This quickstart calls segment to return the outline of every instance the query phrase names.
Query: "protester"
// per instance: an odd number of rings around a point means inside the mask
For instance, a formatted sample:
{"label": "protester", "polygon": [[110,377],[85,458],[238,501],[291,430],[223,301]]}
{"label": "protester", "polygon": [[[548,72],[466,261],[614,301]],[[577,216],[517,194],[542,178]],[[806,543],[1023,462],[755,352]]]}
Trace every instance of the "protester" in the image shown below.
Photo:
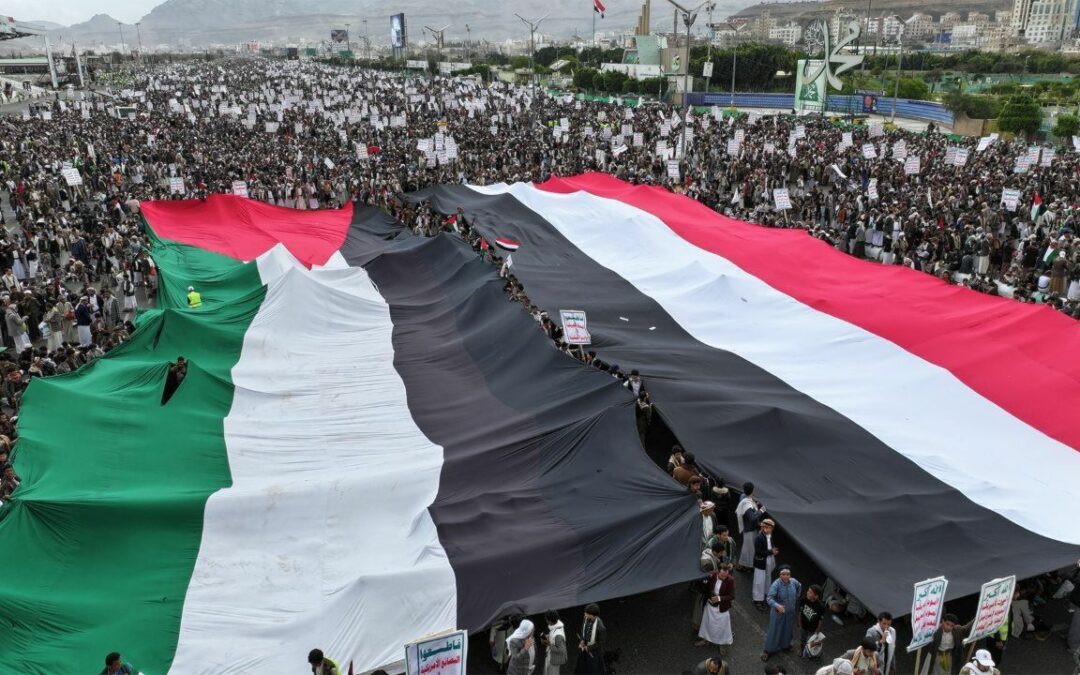
{"label": "protester", "polygon": [[736,509],[737,526],[741,535],[741,546],[738,567],[739,571],[748,572],[754,568],[754,541],[759,529],[759,523],[764,517],[764,509],[758,501],[753,497],[754,489],[754,483],[747,482],[742,485],[743,496],[738,503]]}
{"label": "protester", "polygon": [[896,671],[895,651],[897,643],[896,630],[892,627],[893,617],[889,612],[880,612],[877,617],[877,622],[867,630],[866,637],[875,641],[877,645],[876,649],[881,666],[881,674],[890,675]]}
{"label": "protester", "polygon": [[766,595],[775,565],[775,557],[780,552],[773,542],[773,533],[776,523],[770,518],[766,518],[760,522],[759,531],[753,541],[754,548],[753,561],[754,572],[753,577],[752,598],[755,605],[759,610],[767,611],[766,601]]}
{"label": "protester", "polygon": [[322,650],[318,649],[313,649],[309,652],[308,661],[313,675],[342,675],[336,663],[331,659],[325,656]]}
{"label": "protester", "polygon": [[579,653],[575,670],[575,675],[602,675],[605,671],[605,660],[604,647],[606,640],[606,628],[599,614],[599,607],[595,604],[588,604],[584,610],[583,623],[579,639]]}
{"label": "protester", "polygon": [[101,675],[137,675],[139,671],[129,663],[123,662],[120,652],[111,652],[105,658],[105,668],[101,671]]}
{"label": "protester", "polygon": [[542,643],[545,647],[546,653],[543,675],[560,675],[561,666],[566,664],[568,659],[567,645],[564,625],[560,619],[558,612],[554,610],[549,610],[544,617],[547,624],[547,631],[541,638]]}
{"label": "protester", "polygon": [[987,650],[981,649],[976,651],[971,661],[964,665],[960,671],[960,675],[1000,675],[1000,672],[990,654]]}
{"label": "protester", "polygon": [[799,622],[801,651],[800,656],[807,659],[820,659],[821,647],[824,637],[821,633],[824,618],[825,608],[821,600],[822,588],[815,584],[808,587],[799,607]]}
{"label": "protester", "polygon": [[728,665],[720,658],[716,657],[709,657],[696,665],[692,672],[692,675],[729,675]]}
{"label": "protester", "polygon": [[731,575],[732,565],[724,563],[709,578],[706,583],[707,593],[704,612],[698,634],[701,639],[696,646],[704,646],[710,644],[718,646],[723,656],[725,648],[733,643],[732,623],[729,611],[735,599],[735,580]]}
{"label": "protester", "polygon": [[778,577],[769,588],[767,600],[771,612],[761,660],[766,661],[775,653],[791,650],[798,602],[801,595],[801,583],[793,578],[790,568],[786,566],[781,566]]}
{"label": "protester", "polygon": [[533,634],[534,626],[530,620],[523,619],[512,634],[506,640],[507,649],[509,656],[509,660],[506,675],[530,675],[535,664],[535,642]]}
{"label": "protester", "polygon": [[927,649],[927,657],[924,662],[921,671],[921,675],[957,675],[963,665],[963,641],[967,636],[971,627],[971,622],[961,626],[956,616],[950,613],[943,615],[941,625],[937,628]]}

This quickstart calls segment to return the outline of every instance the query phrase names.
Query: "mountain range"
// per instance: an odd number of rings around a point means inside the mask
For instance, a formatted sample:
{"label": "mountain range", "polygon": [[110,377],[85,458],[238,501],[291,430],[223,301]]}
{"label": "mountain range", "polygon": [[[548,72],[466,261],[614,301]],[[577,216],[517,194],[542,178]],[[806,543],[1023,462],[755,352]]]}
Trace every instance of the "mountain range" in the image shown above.
{"label": "mountain range", "polygon": [[[514,14],[533,20],[546,15],[539,32],[558,38],[590,37],[593,23],[592,0],[549,0],[539,6],[531,0],[459,0],[450,6],[425,0],[400,0],[393,4],[371,0],[166,0],[141,18],[139,30],[144,45],[178,44],[181,38],[193,45],[230,44],[251,41],[269,42],[327,40],[330,30],[350,24],[353,38],[364,36],[364,19],[373,45],[388,45],[390,14],[405,12],[410,43],[433,40],[422,26],[437,28],[450,24],[445,38],[448,43],[466,40],[495,42],[528,38],[528,29]],[[115,19],[106,14],[99,14],[84,22],[64,27],[49,24],[50,34],[67,42],[119,44],[119,28]],[[641,8],[641,0],[607,0],[604,18],[596,17],[596,32],[623,32],[636,24]],[[672,8],[661,0],[654,0],[652,12],[656,28],[671,25]],[[738,0],[718,0],[713,14],[718,19],[735,12],[745,3]],[[124,37],[129,46],[136,37],[134,25],[123,24]],[[26,22],[43,25],[49,22]]]}

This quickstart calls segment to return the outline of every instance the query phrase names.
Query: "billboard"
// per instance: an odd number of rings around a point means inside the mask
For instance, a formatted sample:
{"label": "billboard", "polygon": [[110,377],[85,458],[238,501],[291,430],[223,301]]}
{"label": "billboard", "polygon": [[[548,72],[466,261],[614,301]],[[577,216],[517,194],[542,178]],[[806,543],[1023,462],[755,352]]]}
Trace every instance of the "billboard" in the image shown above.
{"label": "billboard", "polygon": [[348,43],[348,31],[343,29],[331,29],[331,42],[336,43]]}
{"label": "billboard", "polygon": [[391,34],[390,32],[391,47],[395,49],[404,49],[406,46],[406,25],[404,12],[391,16]]}

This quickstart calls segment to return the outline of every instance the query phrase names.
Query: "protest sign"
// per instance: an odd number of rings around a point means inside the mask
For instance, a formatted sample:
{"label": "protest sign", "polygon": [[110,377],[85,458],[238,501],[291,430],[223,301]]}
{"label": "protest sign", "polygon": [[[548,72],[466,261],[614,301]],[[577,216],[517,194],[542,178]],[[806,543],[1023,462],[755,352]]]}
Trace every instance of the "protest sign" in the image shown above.
{"label": "protest sign", "polygon": [[1003,190],[1000,202],[1005,205],[1008,211],[1015,212],[1020,198],[1020,190],[1016,189],[1003,189]]}
{"label": "protest sign", "polygon": [[635,132],[633,135],[633,145],[636,147],[642,147],[644,144],[644,136],[643,132]]}
{"label": "protest sign", "polygon": [[969,155],[969,149],[961,147],[957,149],[953,162],[954,166],[961,167],[966,166]]}
{"label": "protest sign", "polygon": [[1010,611],[1016,580],[1015,574],[1008,577],[995,579],[983,585],[971,630],[964,642],[968,644],[993,635],[1007,620]]}
{"label": "protest sign", "polygon": [[921,162],[919,156],[915,155],[911,155],[906,158],[904,168],[905,175],[916,175],[920,173],[921,167]]}
{"label": "protest sign", "polygon": [[997,134],[992,134],[989,136],[980,138],[979,142],[975,151],[980,153],[986,150],[997,138]]}
{"label": "protest sign", "polygon": [[867,143],[862,146],[862,154],[865,159],[874,159],[877,157],[877,153],[876,149],[874,145],[870,143]]}
{"label": "protest sign", "polygon": [[170,194],[186,194],[186,189],[183,177],[170,177],[169,182]]}
{"label": "protest sign", "polygon": [[774,202],[777,210],[787,210],[792,208],[789,193],[786,188],[773,189]]}
{"label": "protest sign", "polygon": [[727,140],[727,146],[726,150],[728,155],[735,157],[739,154],[740,147],[739,143],[736,138],[732,138]]}
{"label": "protest sign", "polygon": [[680,168],[678,160],[671,159],[667,161],[667,172],[670,177],[675,180],[680,180],[681,178]]}
{"label": "protest sign", "polygon": [[1052,148],[1043,148],[1041,152],[1041,158],[1039,164],[1040,167],[1050,167],[1055,157],[1055,150]]}
{"label": "protest sign", "polygon": [[248,187],[246,181],[232,181],[232,193],[237,196],[244,197],[248,197]]}
{"label": "protest sign", "polygon": [[77,186],[83,183],[81,176],[77,169],[73,168],[64,168],[61,172],[65,181],[68,186]]}
{"label": "protest sign", "polygon": [[892,150],[894,158],[901,161],[905,160],[907,157],[906,141],[901,140],[894,143]]}
{"label": "protest sign", "polygon": [[587,328],[587,321],[586,312],[579,310],[560,310],[560,319],[564,333],[564,340],[567,344],[576,345],[584,345],[591,344],[591,336]]}
{"label": "protest sign", "polygon": [[875,138],[883,136],[883,127],[882,123],[871,123],[869,126],[869,138]]}
{"label": "protest sign", "polygon": [[954,165],[957,149],[955,146],[949,146],[946,151],[944,162],[947,165]]}
{"label": "protest sign", "polygon": [[852,132],[843,132],[842,135],[841,148],[847,148],[853,146],[853,136]]}
{"label": "protest sign", "polygon": [[877,186],[878,179],[874,178],[870,180],[867,189],[868,196],[874,200],[878,200],[879,196]]}
{"label": "protest sign", "polygon": [[909,653],[930,643],[937,628],[944,608],[945,594],[948,582],[945,577],[931,578],[914,584],[914,590],[911,619],[913,634],[911,642],[907,648]]}
{"label": "protest sign", "polygon": [[794,132],[794,137],[797,139],[806,139],[806,130],[804,125],[797,125]]}
{"label": "protest sign", "polygon": [[454,631],[433,637],[424,638],[405,645],[406,675],[464,675],[466,671],[468,636],[467,631]]}

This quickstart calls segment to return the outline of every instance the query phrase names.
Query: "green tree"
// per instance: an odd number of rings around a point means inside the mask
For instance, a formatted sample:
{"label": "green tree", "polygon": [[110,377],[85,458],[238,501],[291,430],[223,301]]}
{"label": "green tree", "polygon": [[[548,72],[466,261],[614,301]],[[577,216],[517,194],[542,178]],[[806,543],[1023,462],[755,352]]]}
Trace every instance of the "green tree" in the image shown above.
{"label": "green tree", "polygon": [[1037,102],[1030,96],[1026,94],[1020,94],[1010,98],[1003,108],[999,116],[999,128],[1004,131],[1028,135],[1033,135],[1039,131],[1042,120],[1042,111]]}
{"label": "green tree", "polygon": [[535,63],[546,66],[550,66],[557,58],[558,50],[556,47],[546,46],[535,51],[534,57]]}
{"label": "green tree", "polygon": [[1061,114],[1057,116],[1052,132],[1056,137],[1064,139],[1080,134],[1080,117],[1070,114]]}
{"label": "green tree", "polygon": [[641,82],[635,78],[628,78],[623,82],[622,92],[625,94],[636,94],[640,93],[640,88]]}
{"label": "green tree", "polygon": [[643,94],[662,97],[667,92],[668,86],[668,79],[659,77],[657,78],[648,78],[641,81],[639,91]]}
{"label": "green tree", "polygon": [[618,94],[622,92],[624,82],[628,79],[624,73],[613,70],[603,72],[602,76],[603,80],[603,91],[613,94]]}
{"label": "green tree", "polygon": [[530,64],[530,60],[527,56],[519,55],[511,58],[510,61],[510,65],[514,70],[525,68],[529,68]]}
{"label": "green tree", "polygon": [[587,91],[594,87],[594,78],[597,72],[593,69],[584,67],[579,67],[574,71],[573,78],[573,84],[578,90]]}

